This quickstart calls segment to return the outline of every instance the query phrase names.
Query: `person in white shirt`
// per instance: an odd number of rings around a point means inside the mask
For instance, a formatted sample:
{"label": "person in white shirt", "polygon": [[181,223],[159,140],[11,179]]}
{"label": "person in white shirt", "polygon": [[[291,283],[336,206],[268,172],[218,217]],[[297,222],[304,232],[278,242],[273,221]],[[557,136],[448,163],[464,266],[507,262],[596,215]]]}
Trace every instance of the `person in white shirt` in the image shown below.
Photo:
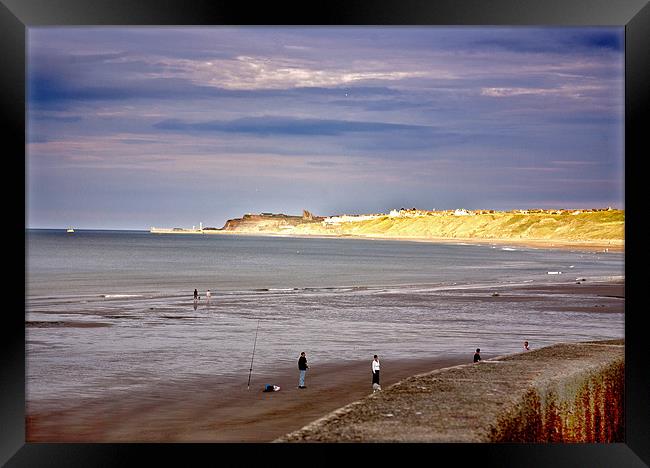
{"label": "person in white shirt", "polygon": [[211,297],[211,293],[209,289],[206,292],[207,303],[208,302],[209,302]]}
{"label": "person in white shirt", "polygon": [[380,368],[380,363],[377,355],[374,355],[374,358],[371,365],[372,371],[372,379],[373,389],[377,389],[377,387],[375,387],[375,383],[378,387],[380,384],[379,378]]}

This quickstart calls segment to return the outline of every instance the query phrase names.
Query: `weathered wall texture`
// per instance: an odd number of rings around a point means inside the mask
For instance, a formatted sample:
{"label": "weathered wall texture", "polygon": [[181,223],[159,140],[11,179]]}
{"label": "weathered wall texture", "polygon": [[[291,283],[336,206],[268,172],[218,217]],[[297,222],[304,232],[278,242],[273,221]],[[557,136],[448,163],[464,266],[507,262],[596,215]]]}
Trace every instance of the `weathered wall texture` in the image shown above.
{"label": "weathered wall texture", "polygon": [[559,442],[563,443],[582,442],[624,442],[624,360],[620,358],[601,368],[585,372],[580,372],[539,384],[527,390],[518,403],[500,414],[490,433],[490,442]]}

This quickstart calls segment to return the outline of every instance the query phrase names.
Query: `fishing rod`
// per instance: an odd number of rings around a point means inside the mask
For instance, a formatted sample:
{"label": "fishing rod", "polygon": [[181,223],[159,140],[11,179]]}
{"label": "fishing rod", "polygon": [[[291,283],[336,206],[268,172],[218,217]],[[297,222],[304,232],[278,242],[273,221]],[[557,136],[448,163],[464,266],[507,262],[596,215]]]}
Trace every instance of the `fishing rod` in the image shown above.
{"label": "fishing rod", "polygon": [[258,318],[258,323],[254,342],[254,346],[252,355],[250,368],[249,373],[248,384],[247,389],[250,389],[250,381],[252,372],[254,355],[255,351],[257,338],[259,327],[260,320]]}

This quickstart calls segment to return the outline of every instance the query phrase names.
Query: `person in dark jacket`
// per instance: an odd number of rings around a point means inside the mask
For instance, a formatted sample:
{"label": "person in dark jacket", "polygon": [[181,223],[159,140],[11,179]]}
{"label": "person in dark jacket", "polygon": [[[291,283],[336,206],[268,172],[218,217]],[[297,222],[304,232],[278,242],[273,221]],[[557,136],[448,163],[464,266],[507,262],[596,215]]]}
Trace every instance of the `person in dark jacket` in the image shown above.
{"label": "person in dark jacket", "polygon": [[305,354],[305,352],[301,352],[298,362],[299,376],[299,384],[298,388],[302,389],[306,388],[305,383],[305,378],[306,372],[309,367],[307,364],[307,360]]}
{"label": "person in dark jacket", "polygon": [[474,356],[473,360],[475,363],[480,361],[481,360],[480,353],[480,348],[477,348],[475,353]]}

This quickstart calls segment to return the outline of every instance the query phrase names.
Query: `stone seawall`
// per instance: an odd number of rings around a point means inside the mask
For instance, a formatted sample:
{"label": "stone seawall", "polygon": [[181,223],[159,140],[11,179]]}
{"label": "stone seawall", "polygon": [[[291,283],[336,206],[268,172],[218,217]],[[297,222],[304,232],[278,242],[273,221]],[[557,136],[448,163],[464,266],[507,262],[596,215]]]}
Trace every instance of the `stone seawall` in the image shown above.
{"label": "stone seawall", "polygon": [[624,361],[622,357],[600,367],[553,379],[547,382],[541,382],[529,389],[515,406],[499,415],[497,423],[491,428],[490,441],[495,442],[561,442],[565,443],[578,442],[622,442],[624,438]]}
{"label": "stone seawall", "polygon": [[275,442],[567,442],[624,442],[624,342],[620,340],[561,344],[540,349],[453,367],[411,377],[344,407],[296,431],[279,438]]}

